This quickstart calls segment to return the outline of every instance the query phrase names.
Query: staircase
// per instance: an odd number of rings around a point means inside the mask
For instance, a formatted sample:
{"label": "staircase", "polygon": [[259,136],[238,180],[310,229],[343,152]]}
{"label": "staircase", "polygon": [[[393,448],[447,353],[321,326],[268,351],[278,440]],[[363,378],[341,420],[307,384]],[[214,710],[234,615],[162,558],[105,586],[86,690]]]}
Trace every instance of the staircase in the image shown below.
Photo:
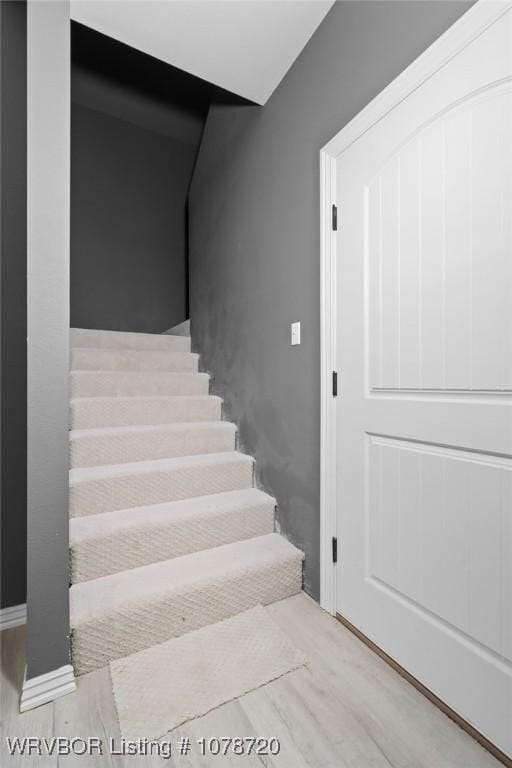
{"label": "staircase", "polygon": [[76,675],[87,673],[114,660],[261,604],[268,604],[301,591],[303,554],[273,531],[275,500],[254,487],[254,459],[236,451],[236,426],[221,419],[221,398],[209,395],[209,376],[198,372],[198,356],[190,351],[190,337],[71,329],[70,533],[72,657]]}

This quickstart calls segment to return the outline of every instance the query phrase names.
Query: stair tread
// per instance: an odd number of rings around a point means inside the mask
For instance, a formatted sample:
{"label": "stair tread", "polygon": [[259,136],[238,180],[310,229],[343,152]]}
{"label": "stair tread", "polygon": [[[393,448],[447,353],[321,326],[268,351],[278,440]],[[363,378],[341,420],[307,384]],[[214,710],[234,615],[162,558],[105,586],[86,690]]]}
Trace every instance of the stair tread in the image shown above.
{"label": "stair tread", "polygon": [[71,375],[76,374],[91,376],[106,375],[111,375],[137,377],[145,378],[150,377],[191,377],[210,378],[208,373],[196,371],[179,371],[157,370],[153,369],[149,370],[133,370],[113,369],[101,370],[89,369],[79,370],[70,370]]}
{"label": "stair tread", "polygon": [[156,333],[137,331],[121,331],[105,329],[97,329],[73,327],[69,329],[74,333],[84,333],[97,334],[103,336],[115,336],[126,337],[133,336],[137,337],[162,338],[166,338],[169,336],[173,337],[173,334]]}
{"label": "stair tread", "polygon": [[166,523],[177,522],[182,519],[189,519],[194,516],[216,515],[220,510],[233,509],[242,509],[247,506],[259,503],[267,503],[275,506],[275,499],[259,489],[252,488],[230,491],[187,499],[112,511],[90,516],[70,519],[70,545],[84,541],[94,539],[121,529],[144,526],[156,526]]}
{"label": "stair tread", "polygon": [[70,370],[75,371],[87,370],[102,371],[117,370],[130,371],[135,370],[150,371],[193,372],[197,371],[199,357],[197,353],[172,349],[167,350],[157,349],[143,349],[88,347],[70,347]]}
{"label": "stair tread", "polygon": [[199,354],[188,350],[170,349],[117,348],[103,347],[80,347],[70,346],[70,352],[91,353],[98,353],[128,355],[153,356],[178,356],[199,358]]}
{"label": "stair tread", "polygon": [[[200,402],[213,401],[222,401],[221,397],[214,395],[198,395],[194,394],[186,395],[151,395],[122,395],[82,396],[75,396],[70,399],[71,405],[88,401],[98,403],[103,401],[108,402],[112,401],[134,403],[138,401],[143,402],[148,401],[165,403],[166,401],[173,402],[182,401],[188,399]],[[183,373],[182,375],[206,375],[204,374],[193,374]],[[96,373],[86,371],[81,373]],[[146,373],[144,372],[134,372],[137,373]]]}
{"label": "stair tread", "polygon": [[88,347],[92,339],[100,343],[103,348],[110,348],[117,349],[121,348],[134,349],[147,348],[151,349],[182,348],[188,351],[191,342],[190,335],[156,334],[144,332],[101,330],[82,328],[70,328],[71,346]]}
{"label": "stair tread", "polygon": [[195,394],[208,396],[210,376],[206,373],[194,371],[118,370],[99,371],[95,370],[70,371],[71,394],[73,398],[85,396],[89,397],[144,396],[168,396],[187,397]]}
{"label": "stair tread", "polygon": [[266,535],[200,551],[170,560],[150,564],[73,585],[70,589],[71,626],[75,628],[90,621],[106,616],[127,604],[146,600],[151,597],[180,591],[184,588],[231,573],[252,571],[272,562],[303,560],[303,553],[278,534],[271,533]]}
{"label": "stair tread", "polygon": [[157,470],[167,470],[189,465],[212,465],[230,462],[235,463],[253,463],[253,457],[234,451],[228,451],[219,453],[191,455],[171,458],[157,459],[108,465],[78,468],[74,468],[69,471],[71,485],[83,481],[109,478],[137,474],[143,474]]}
{"label": "stair tread", "polygon": [[70,400],[70,426],[72,430],[87,430],[114,427],[128,427],[208,422],[220,422],[222,415],[222,398],[210,395],[137,395],[115,396],[75,397]]}
{"label": "stair tread", "polygon": [[230,422],[218,421],[186,422],[146,425],[130,425],[88,428],[70,430],[69,434],[71,439],[100,436],[106,436],[127,435],[133,433],[143,434],[147,433],[168,432],[178,433],[190,430],[202,430],[207,431],[212,430],[233,433],[237,431],[236,425]]}
{"label": "stair tread", "polygon": [[[127,347],[76,347],[71,344],[70,349],[71,352],[104,352],[110,354],[118,354],[116,353],[131,355],[192,355],[195,357],[200,357],[197,353],[187,349],[159,349],[150,349]],[[183,338],[182,336],[172,337],[165,337],[168,338]]]}

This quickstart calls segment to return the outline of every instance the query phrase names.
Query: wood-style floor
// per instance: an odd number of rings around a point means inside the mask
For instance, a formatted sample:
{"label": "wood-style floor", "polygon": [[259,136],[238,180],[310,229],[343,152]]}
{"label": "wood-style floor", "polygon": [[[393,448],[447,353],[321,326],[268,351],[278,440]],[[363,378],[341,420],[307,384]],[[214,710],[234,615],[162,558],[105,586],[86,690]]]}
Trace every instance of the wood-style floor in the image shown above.
{"label": "wood-style floor", "polygon": [[[191,738],[191,754],[172,758],[127,756],[11,757],[6,754],[5,736],[32,736],[99,737],[120,739],[108,668],[79,678],[77,692],[23,714],[19,714],[18,702],[24,667],[23,648],[24,628],[2,631],[2,674],[1,707],[3,726],[0,765],[7,768],[36,766],[43,768],[114,766],[118,768],[152,768],[166,765],[173,768],[263,766],[293,768],[498,768],[500,764],[344,627],[303,594],[273,605],[269,609],[275,620],[297,645],[305,651],[310,661],[307,667],[291,673],[178,729],[165,738],[175,744],[183,736]],[[237,756],[201,757],[197,743],[198,738],[229,737],[276,737],[281,742],[281,752],[277,757]]]}

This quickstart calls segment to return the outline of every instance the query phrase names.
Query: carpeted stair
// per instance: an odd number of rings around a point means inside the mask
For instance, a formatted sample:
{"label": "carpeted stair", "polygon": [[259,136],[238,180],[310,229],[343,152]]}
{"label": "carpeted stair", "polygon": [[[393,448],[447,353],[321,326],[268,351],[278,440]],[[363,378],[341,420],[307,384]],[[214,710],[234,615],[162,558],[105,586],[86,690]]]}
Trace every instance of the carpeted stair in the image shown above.
{"label": "carpeted stair", "polygon": [[209,395],[209,376],[198,372],[198,356],[190,352],[190,337],[73,329],[71,333],[70,476],[70,555],[72,584],[70,594],[73,662],[76,674],[83,674],[126,655],[237,614],[259,604],[268,604],[301,591],[303,554],[273,531],[275,499],[254,487],[253,458],[236,451],[236,430],[233,424],[221,420],[221,399]]}

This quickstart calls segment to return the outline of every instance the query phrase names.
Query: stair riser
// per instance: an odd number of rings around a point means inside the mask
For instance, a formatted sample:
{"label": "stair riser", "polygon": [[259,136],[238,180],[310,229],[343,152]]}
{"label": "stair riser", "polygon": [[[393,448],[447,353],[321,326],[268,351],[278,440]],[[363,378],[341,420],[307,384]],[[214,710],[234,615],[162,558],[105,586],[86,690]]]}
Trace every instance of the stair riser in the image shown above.
{"label": "stair riser", "polygon": [[88,467],[123,463],[201,454],[228,452],[234,450],[236,431],[222,421],[217,424],[213,423],[206,428],[187,427],[178,431],[162,429],[142,431],[129,431],[123,434],[70,437],[70,467]]}
{"label": "stair riser", "polygon": [[129,528],[71,544],[71,583],[82,582],[121,571],[177,557],[210,548],[267,534],[273,532],[274,506],[271,500],[242,510],[238,509],[220,510],[215,514],[184,515],[181,519],[148,526],[142,517],[140,523]]}
{"label": "stair riser", "polygon": [[300,592],[302,580],[302,564],[300,558],[294,557],[253,568],[249,567],[241,571],[206,581],[197,581],[184,588],[172,590],[152,597],[141,603],[127,602],[122,610],[73,628],[72,635],[72,648],[73,664],[77,675],[85,674],[108,664],[111,660],[122,657],[188,632],[229,617],[260,604],[266,605]]}
{"label": "stair riser", "polygon": [[70,336],[70,347],[77,348],[148,350],[155,350],[185,352],[190,352],[190,336],[180,336],[119,332],[98,331],[82,329],[72,329]]}
{"label": "stair riser", "polygon": [[207,374],[176,373],[98,372],[71,372],[71,398],[92,397],[166,396],[207,395],[209,391],[209,378]]}
{"label": "stair riser", "polygon": [[79,349],[71,349],[71,370],[107,370],[193,372],[198,371],[198,356],[192,353],[172,352],[99,349]]}
{"label": "stair riser", "polygon": [[70,414],[70,421],[71,429],[87,429],[114,426],[147,425],[167,424],[200,421],[216,421],[221,419],[221,399],[216,397],[197,398],[184,396],[172,398],[84,398],[71,401]]}
{"label": "stair riser", "polygon": [[242,461],[223,464],[183,466],[172,470],[160,470],[139,474],[130,474],[113,477],[83,480],[70,483],[70,516],[75,517],[140,506],[154,504],[251,487],[253,472],[252,462]]}

